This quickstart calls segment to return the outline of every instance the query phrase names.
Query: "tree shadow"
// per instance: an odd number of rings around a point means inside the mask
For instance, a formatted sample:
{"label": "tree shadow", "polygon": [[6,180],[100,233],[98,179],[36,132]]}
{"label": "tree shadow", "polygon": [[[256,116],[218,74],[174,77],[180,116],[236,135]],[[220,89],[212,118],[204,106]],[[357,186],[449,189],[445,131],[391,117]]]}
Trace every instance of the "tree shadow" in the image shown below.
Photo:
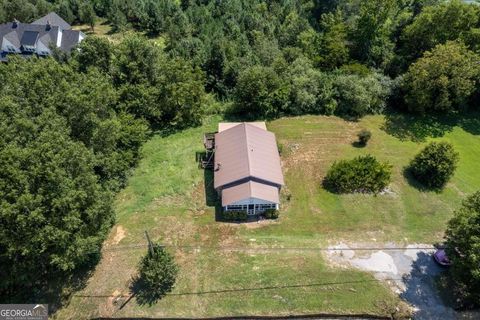
{"label": "tree shadow", "polygon": [[439,285],[439,281],[442,281],[443,274],[446,274],[446,269],[437,264],[430,253],[423,252],[419,252],[416,259],[412,264],[412,271],[407,275],[402,278],[406,288],[400,296],[416,308],[417,310],[413,318],[418,320],[429,319],[456,319],[458,315],[452,304],[452,299],[445,299],[450,293],[450,289]]}
{"label": "tree shadow", "polygon": [[86,288],[87,283],[94,271],[100,259],[101,253],[92,255],[88,264],[78,268],[73,274],[51,273],[45,275],[34,284],[21,288],[17,288],[13,294],[4,295],[0,295],[0,300],[3,303],[30,303],[32,304],[42,302],[48,303],[49,315],[54,315],[61,307],[68,305],[71,299],[75,293]]}
{"label": "tree shadow", "polygon": [[362,143],[359,141],[353,141],[351,145],[356,148],[365,148],[367,145],[368,144]]}
{"label": "tree shadow", "polygon": [[424,192],[434,192],[439,193],[443,190],[440,188],[431,188],[426,186],[416,179],[412,173],[410,167],[405,167],[403,170],[403,175],[408,184],[419,191]]}
{"label": "tree shadow", "polygon": [[122,308],[134,297],[136,298],[136,302],[141,306],[146,305],[151,306],[161,300],[162,296],[160,296],[153,294],[153,290],[149,289],[146,285],[143,279],[137,275],[137,276],[133,277],[130,286],[130,291],[132,294],[129,299],[123,303],[120,309]]}
{"label": "tree shadow", "polygon": [[428,137],[436,138],[444,136],[446,133],[451,131],[457,126],[474,135],[480,135],[480,112],[476,111],[471,111],[460,113],[451,113],[443,115],[433,115],[423,116],[399,112],[400,111],[389,110],[385,115],[386,120],[381,129],[387,133],[404,141],[410,140],[416,142],[424,142]]}

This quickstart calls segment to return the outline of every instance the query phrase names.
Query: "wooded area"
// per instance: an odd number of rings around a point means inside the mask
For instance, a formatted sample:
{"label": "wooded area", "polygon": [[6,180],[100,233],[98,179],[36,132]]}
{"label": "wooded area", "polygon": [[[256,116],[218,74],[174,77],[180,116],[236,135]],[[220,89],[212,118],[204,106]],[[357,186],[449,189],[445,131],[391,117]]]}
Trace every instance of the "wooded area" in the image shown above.
{"label": "wooded area", "polygon": [[[19,20],[27,23],[53,10],[70,23],[84,23],[94,26],[97,16],[106,19],[115,32],[126,32],[119,43],[89,35],[70,56],[58,52],[51,58],[24,59],[13,57],[0,66],[0,196],[0,295],[14,301],[44,287],[50,278],[70,274],[97,261],[102,243],[116,217],[112,207],[114,194],[124,186],[129,172],[139,160],[139,149],[152,132],[167,133],[201,124],[203,115],[211,113],[233,114],[244,119],[272,119],[287,115],[317,114],[336,115],[352,119],[393,110],[428,116],[444,113],[458,114],[478,107],[480,71],[480,6],[459,1],[423,0],[294,0],[272,1],[250,0],[226,1],[200,0],[53,0],[0,0],[0,22]],[[164,48],[150,39],[164,38]]]}

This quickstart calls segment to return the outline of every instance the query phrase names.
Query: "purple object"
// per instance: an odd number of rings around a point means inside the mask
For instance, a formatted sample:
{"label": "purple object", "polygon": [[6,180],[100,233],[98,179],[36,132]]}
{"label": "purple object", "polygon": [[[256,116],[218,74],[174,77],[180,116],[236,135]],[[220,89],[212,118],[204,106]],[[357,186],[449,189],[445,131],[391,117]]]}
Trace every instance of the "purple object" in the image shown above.
{"label": "purple object", "polygon": [[451,264],[451,262],[448,257],[444,249],[440,249],[436,251],[433,256],[436,262],[441,265],[444,266],[450,266]]}

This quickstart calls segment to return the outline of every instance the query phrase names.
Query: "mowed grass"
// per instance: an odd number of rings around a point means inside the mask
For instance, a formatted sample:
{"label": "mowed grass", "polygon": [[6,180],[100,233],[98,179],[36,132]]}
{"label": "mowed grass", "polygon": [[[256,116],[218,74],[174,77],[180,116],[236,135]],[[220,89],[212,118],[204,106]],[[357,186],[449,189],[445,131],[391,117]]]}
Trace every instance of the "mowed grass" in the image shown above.
{"label": "mowed grass", "polygon": [[[463,197],[472,192],[480,185],[479,169],[480,137],[454,126],[439,139],[451,141],[460,153],[461,160],[455,176],[442,193],[420,191],[403,176],[403,169],[426,142],[403,141],[386,133],[384,116],[369,116],[358,122],[348,122],[336,117],[306,116],[279,119],[268,124],[282,146],[282,163],[287,185],[284,191],[281,218],[274,222],[232,224],[215,221],[214,208],[206,205],[205,188],[210,188],[195,160],[196,151],[202,151],[202,134],[216,129],[219,117],[209,118],[202,127],[190,129],[165,137],[155,136],[142,148],[143,159],[132,175],[126,188],[118,195],[116,203],[117,223],[105,244],[103,257],[84,289],[74,295],[68,305],[56,313],[56,319],[82,319],[102,316],[111,317],[164,317],[305,314],[314,313],[363,313],[389,315],[401,302],[386,285],[367,273],[328,265],[320,251],[303,250],[299,247],[316,248],[343,241],[352,242],[433,242],[441,240],[446,222]],[[386,195],[335,195],[321,189],[321,180],[332,161],[369,153],[394,165],[393,181]],[[174,292],[152,306],[138,304],[135,298],[129,300],[131,278],[135,275],[138,262],[146,252],[145,229],[155,241],[167,244],[180,266],[180,274]],[[366,148],[355,148],[356,133],[363,128],[371,130],[374,135]],[[264,247],[285,248],[265,251]]]}
{"label": "mowed grass", "polygon": [[[291,199],[287,206],[283,222],[258,232],[269,241],[276,239],[283,242],[285,233],[293,237],[286,242],[301,240],[330,238],[336,241],[340,238],[349,239],[357,242],[382,241],[409,242],[425,242],[430,243],[441,240],[446,224],[453,211],[464,197],[480,188],[480,135],[472,134],[457,126],[453,126],[442,135],[436,138],[427,138],[421,142],[402,140],[386,133],[384,116],[368,116],[357,122],[348,122],[334,117],[306,116],[302,117],[280,119],[269,124],[269,129],[277,134],[277,139],[283,147],[284,171]],[[362,194],[344,195],[332,194],[321,187],[322,180],[327,170],[335,160],[352,158],[364,154],[372,154],[382,161],[387,161],[393,165],[393,177],[387,193],[379,195],[366,195]],[[455,175],[443,191],[437,192],[424,190],[404,172],[410,161],[428,142],[435,140],[450,141],[461,156]],[[366,147],[360,148],[353,146],[361,129],[369,129],[372,133],[372,138]]]}

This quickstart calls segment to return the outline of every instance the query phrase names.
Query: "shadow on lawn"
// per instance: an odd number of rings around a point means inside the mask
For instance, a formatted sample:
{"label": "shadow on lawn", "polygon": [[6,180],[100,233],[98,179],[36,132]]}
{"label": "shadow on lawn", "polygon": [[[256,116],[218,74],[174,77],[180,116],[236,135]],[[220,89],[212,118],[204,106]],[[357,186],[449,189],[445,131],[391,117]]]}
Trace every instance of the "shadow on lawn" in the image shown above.
{"label": "shadow on lawn", "polygon": [[153,294],[153,291],[146,286],[142,278],[137,276],[132,279],[130,286],[130,292],[132,293],[128,299],[121,305],[119,309],[121,309],[127,305],[134,296],[136,298],[136,302],[140,305],[148,305],[150,306],[158,302],[162,298]]}
{"label": "shadow on lawn", "polygon": [[411,171],[410,167],[405,167],[403,170],[403,175],[408,184],[416,189],[421,192],[431,192],[440,193],[442,192],[442,188],[430,188],[426,186],[416,179],[413,175]]}
{"label": "shadow on lawn", "polygon": [[397,112],[398,111],[391,111],[385,114],[386,121],[381,129],[387,133],[402,140],[410,140],[416,142],[420,142],[424,141],[429,137],[441,137],[452,130],[457,126],[474,135],[480,135],[480,112],[476,111],[472,111],[461,114],[434,115],[422,116]]}
{"label": "shadow on lawn", "polygon": [[50,316],[54,315],[60,308],[68,304],[75,293],[84,289],[95,268],[99,261],[100,255],[95,254],[85,266],[76,270],[74,274],[69,274],[51,273],[37,280],[35,285],[26,286],[22,288],[17,288],[12,292],[5,292],[0,295],[0,300],[3,303],[19,303],[23,304],[28,303],[32,304],[41,303],[48,303],[48,310]]}

